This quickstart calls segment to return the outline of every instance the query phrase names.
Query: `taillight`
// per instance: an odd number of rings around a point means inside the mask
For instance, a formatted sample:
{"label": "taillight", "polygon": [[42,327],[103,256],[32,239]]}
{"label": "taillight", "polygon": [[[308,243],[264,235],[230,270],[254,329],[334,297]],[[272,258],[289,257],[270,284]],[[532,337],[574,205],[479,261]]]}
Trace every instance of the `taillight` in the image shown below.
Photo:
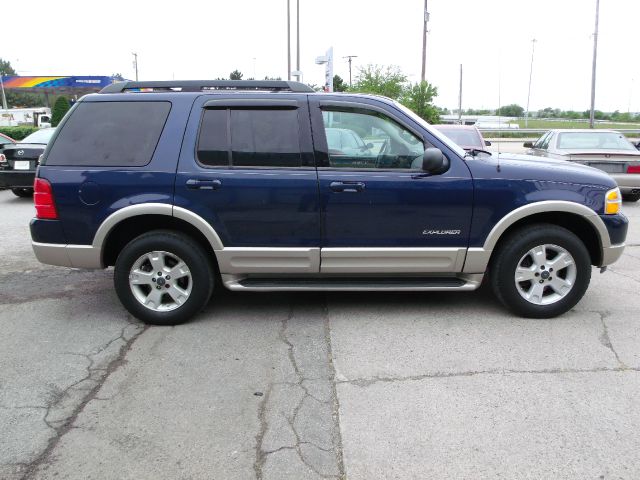
{"label": "taillight", "polygon": [[628,174],[640,174],[640,165],[635,165],[637,166],[628,166],[627,171]]}
{"label": "taillight", "polygon": [[0,154],[0,164],[4,164],[3,165],[8,163],[6,159],[6,156],[4,154]]}
{"label": "taillight", "polygon": [[57,219],[58,217],[54,201],[54,199],[50,182],[42,178],[35,178],[34,185],[34,202],[36,210],[36,217],[40,219]]}

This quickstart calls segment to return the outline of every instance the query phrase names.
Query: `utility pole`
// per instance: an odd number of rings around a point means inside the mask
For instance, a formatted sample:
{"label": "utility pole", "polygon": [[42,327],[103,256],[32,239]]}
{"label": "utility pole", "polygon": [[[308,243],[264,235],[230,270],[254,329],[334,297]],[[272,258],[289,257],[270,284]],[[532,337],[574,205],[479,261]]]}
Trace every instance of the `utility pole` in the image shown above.
{"label": "utility pole", "polygon": [[596,0],[596,11],[595,22],[594,43],[592,69],[591,101],[590,117],[589,122],[589,128],[594,128],[595,101],[596,70],[597,50],[598,29],[599,13],[599,0]]}
{"label": "utility pole", "polygon": [[132,54],[134,57],[133,65],[135,69],[135,78],[137,82],[138,80],[138,54],[136,53],[132,53]]}
{"label": "utility pole", "polygon": [[349,69],[349,85],[351,88],[352,84],[352,58],[356,58],[359,56],[355,55],[350,55],[342,57],[348,59]]}
{"label": "utility pole", "polygon": [[287,0],[287,78],[290,82],[291,78],[291,42],[290,35],[291,37],[290,14],[290,0]]}
{"label": "utility pole", "polygon": [[2,98],[2,108],[6,110],[7,108],[7,104],[4,87],[3,80],[2,78],[4,74],[4,72],[0,72],[0,83]]}
{"label": "utility pole", "polygon": [[458,116],[458,120],[459,124],[462,124],[462,83],[463,71],[462,64],[460,64],[460,72],[459,93],[459,101]]}
{"label": "utility pole", "polygon": [[532,78],[532,74],[533,64],[534,58],[535,44],[537,40],[535,38],[533,39],[532,40],[532,49],[530,69],[530,73],[528,90],[527,103],[525,118],[525,128],[528,128],[529,106],[530,104],[530,98]]}
{"label": "utility pole", "polygon": [[426,55],[427,33],[428,31],[427,26],[429,19],[429,15],[427,7],[428,0],[424,0],[424,16],[423,35],[422,56],[422,60],[421,81],[423,82],[425,81],[426,63]]}
{"label": "utility pole", "polygon": [[[297,53],[296,66],[296,71],[300,73],[300,2],[301,1],[297,0],[296,14],[297,30],[297,45],[296,49]],[[297,80],[300,81],[301,79],[301,74],[297,74]]]}

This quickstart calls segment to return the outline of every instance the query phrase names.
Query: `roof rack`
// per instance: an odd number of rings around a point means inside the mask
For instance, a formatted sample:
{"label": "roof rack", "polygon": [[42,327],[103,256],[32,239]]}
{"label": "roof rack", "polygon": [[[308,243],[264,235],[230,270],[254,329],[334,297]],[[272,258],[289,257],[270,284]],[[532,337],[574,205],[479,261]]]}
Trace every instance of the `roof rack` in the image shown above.
{"label": "roof rack", "polygon": [[168,91],[183,92],[198,92],[212,90],[231,90],[260,91],[310,93],[315,92],[312,88],[300,82],[288,81],[228,80],[201,80],[175,81],[127,81],[114,83],[102,89],[99,93],[104,94],[130,92]]}

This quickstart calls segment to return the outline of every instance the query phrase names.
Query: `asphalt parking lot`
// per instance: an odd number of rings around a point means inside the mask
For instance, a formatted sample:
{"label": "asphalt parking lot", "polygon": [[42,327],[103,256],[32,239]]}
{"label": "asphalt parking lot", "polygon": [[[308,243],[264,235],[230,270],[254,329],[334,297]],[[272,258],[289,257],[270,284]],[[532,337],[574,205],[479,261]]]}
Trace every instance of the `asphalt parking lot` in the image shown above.
{"label": "asphalt parking lot", "polygon": [[631,222],[627,248],[621,260],[602,275],[596,269],[586,296],[570,313],[553,320],[528,320],[510,316],[485,289],[471,293],[394,294],[257,294],[217,291],[209,307],[191,323],[177,327],[145,327],[129,316],[119,303],[112,287],[112,271],[81,271],[39,265],[31,252],[28,225],[34,209],[29,201],[0,190],[1,234],[0,275],[0,479],[305,479],[328,478],[371,479],[465,478],[638,479],[640,470],[640,204],[623,204]]}

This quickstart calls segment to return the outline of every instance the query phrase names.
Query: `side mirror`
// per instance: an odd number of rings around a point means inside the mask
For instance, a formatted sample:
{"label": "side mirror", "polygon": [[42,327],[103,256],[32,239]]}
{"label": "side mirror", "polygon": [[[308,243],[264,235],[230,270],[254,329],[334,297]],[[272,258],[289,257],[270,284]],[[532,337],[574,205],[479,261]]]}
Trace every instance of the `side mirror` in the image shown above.
{"label": "side mirror", "polygon": [[491,142],[487,140],[485,140],[485,146],[491,146]]}
{"label": "side mirror", "polygon": [[640,150],[640,141],[635,144],[635,145],[638,150]]}
{"label": "side mirror", "polygon": [[449,161],[445,156],[440,149],[436,148],[427,148],[423,154],[422,165],[422,170],[435,174],[442,173],[448,168]]}
{"label": "side mirror", "polygon": [[533,148],[533,142],[529,141],[523,143],[523,147],[528,148]]}

